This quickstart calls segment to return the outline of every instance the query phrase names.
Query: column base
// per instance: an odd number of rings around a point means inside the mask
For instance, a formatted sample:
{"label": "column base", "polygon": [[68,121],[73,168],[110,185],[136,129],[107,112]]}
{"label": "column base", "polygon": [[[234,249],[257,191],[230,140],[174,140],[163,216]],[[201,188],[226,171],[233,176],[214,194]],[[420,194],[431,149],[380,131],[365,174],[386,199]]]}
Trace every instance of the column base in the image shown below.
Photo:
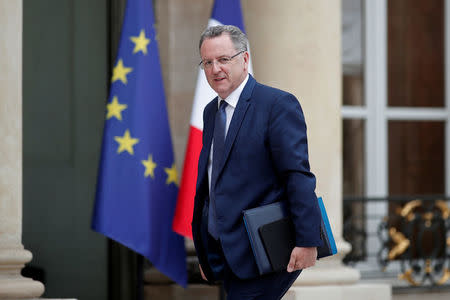
{"label": "column base", "polygon": [[336,243],[339,252],[334,256],[323,258],[317,261],[315,266],[304,270],[302,272],[298,279],[294,282],[294,286],[328,285],[345,284],[349,285],[357,283],[360,278],[360,272],[356,269],[344,266],[341,261],[351,249],[351,245],[340,238]]}
{"label": "column base", "polygon": [[294,282],[294,286],[306,286],[327,285],[344,284],[349,285],[354,284],[358,282],[360,278],[360,274],[358,270],[351,268],[343,266],[331,268],[325,268],[319,265],[314,267],[303,270],[298,279]]}
{"label": "column base", "polygon": [[282,300],[307,300],[311,299],[318,300],[328,300],[331,298],[334,300],[358,300],[362,299],[369,300],[391,300],[391,287],[387,284],[355,284],[351,285],[333,285],[311,286],[295,286],[291,287]]}
{"label": "column base", "polygon": [[27,299],[34,298],[38,297],[43,294],[44,290],[44,286],[41,282],[30,279],[18,276],[11,278],[7,279],[3,278],[0,279],[0,299]]}
{"label": "column base", "polygon": [[44,292],[44,286],[41,282],[26,278],[21,276],[20,272],[24,265],[24,264],[32,260],[32,255],[30,251],[24,250],[22,245],[17,248],[0,248],[0,299],[27,299],[40,297]]}

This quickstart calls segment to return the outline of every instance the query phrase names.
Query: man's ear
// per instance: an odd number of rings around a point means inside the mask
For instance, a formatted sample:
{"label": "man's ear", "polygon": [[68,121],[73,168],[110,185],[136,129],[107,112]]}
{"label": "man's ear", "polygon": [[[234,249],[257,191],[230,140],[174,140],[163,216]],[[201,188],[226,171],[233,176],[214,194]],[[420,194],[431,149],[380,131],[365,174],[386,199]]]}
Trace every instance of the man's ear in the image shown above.
{"label": "man's ear", "polygon": [[246,50],[243,54],[244,61],[245,67],[245,69],[248,69],[249,61],[249,52],[247,51]]}

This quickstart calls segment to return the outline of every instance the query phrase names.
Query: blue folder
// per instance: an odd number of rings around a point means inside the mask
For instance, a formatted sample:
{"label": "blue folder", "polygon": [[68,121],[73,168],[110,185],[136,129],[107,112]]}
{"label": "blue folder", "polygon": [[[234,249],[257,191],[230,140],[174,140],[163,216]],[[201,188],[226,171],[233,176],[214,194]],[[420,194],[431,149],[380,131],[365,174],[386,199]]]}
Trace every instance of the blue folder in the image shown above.
{"label": "blue folder", "polygon": [[[265,274],[286,269],[292,249],[295,245],[295,233],[292,222],[288,217],[284,202],[277,202],[271,204],[247,210],[244,211],[244,222],[246,227],[253,252],[260,274]],[[319,196],[318,202],[322,217],[320,234],[323,242],[322,246],[317,248],[319,258],[337,254],[337,249],[323,201]]]}

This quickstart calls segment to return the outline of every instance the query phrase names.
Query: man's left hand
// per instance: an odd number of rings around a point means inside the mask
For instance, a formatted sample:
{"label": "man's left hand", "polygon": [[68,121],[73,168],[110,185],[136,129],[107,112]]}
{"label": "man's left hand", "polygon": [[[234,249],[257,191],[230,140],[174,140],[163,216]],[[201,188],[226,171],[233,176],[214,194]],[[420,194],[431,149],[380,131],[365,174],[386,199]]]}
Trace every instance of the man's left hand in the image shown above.
{"label": "man's left hand", "polygon": [[287,267],[287,272],[291,272],[307,268],[315,265],[315,264],[317,257],[317,248],[315,247],[295,247],[292,251],[289,263]]}

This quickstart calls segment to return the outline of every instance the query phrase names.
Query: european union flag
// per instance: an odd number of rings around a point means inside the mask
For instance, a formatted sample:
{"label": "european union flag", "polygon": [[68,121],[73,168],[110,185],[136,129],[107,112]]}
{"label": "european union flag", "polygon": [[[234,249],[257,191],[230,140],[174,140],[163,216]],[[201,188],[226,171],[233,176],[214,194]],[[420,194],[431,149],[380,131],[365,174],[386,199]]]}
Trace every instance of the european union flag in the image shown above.
{"label": "european union flag", "polygon": [[187,278],[184,239],[172,231],[171,227],[178,189],[178,179],[174,160],[159,58],[158,46],[154,24],[152,0],[128,0],[122,29],[118,55],[112,76],[110,94],[107,108],[95,205],[92,224],[93,229],[126,246],[150,260],[155,267],[181,285],[186,286]]}

